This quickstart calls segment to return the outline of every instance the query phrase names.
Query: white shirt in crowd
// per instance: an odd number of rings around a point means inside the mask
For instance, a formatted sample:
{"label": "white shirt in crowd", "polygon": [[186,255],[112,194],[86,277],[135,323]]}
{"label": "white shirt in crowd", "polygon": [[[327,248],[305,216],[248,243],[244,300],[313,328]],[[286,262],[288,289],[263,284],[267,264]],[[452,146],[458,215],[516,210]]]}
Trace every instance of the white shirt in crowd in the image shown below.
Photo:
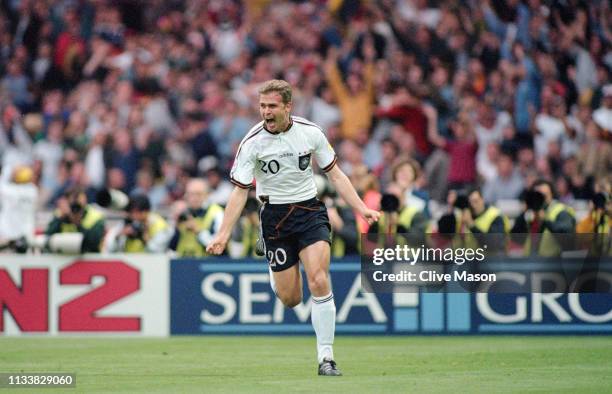
{"label": "white shirt in crowd", "polygon": [[37,187],[32,183],[17,184],[10,182],[0,182],[0,239],[7,240],[14,240],[24,236],[29,241],[33,240],[35,232],[35,215],[37,207],[38,191]]}

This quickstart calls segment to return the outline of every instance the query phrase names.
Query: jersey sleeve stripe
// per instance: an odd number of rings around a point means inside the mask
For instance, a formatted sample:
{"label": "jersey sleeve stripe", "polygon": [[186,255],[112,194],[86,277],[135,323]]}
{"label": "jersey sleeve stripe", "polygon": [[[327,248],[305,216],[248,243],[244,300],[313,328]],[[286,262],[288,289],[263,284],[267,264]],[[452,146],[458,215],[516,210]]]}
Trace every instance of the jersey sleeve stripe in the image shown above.
{"label": "jersey sleeve stripe", "polygon": [[323,168],[322,169],[323,172],[328,172],[334,167],[337,162],[337,155],[335,155],[334,158],[330,164]]}
{"label": "jersey sleeve stripe", "polygon": [[302,118],[293,116],[292,119],[296,122],[302,124],[307,125],[318,128],[319,130],[323,131],[322,128],[315,124]]}
{"label": "jersey sleeve stripe", "polygon": [[250,189],[251,187],[251,185],[242,183],[238,181],[233,178],[230,177],[230,182],[239,187],[243,189]]}
{"label": "jersey sleeve stripe", "polygon": [[241,142],[238,149],[236,154],[236,158],[238,157],[243,146],[247,141],[255,136],[260,133],[263,129],[263,122],[260,123],[262,124],[257,127],[257,126],[250,131],[244,138]]}

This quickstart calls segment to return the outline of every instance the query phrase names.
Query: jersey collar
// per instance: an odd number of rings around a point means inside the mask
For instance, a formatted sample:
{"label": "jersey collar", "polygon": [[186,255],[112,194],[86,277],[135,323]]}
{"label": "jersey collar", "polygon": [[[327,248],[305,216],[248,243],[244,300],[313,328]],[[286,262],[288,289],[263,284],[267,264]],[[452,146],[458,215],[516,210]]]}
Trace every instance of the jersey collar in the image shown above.
{"label": "jersey collar", "polygon": [[293,120],[290,116],[290,120],[289,124],[285,130],[277,132],[272,132],[268,130],[265,126],[265,120],[263,126],[264,130],[271,134],[276,135],[280,135],[281,133],[285,133],[289,131],[293,125]]}

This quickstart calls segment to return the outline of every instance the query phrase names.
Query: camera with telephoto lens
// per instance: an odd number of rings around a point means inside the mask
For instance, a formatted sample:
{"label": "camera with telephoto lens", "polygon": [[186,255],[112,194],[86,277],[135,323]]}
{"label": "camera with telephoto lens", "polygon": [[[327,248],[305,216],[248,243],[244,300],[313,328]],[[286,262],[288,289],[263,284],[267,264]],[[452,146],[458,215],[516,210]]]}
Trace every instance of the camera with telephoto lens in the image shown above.
{"label": "camera with telephoto lens", "polygon": [[82,214],[84,210],[84,206],[78,202],[77,201],[73,201],[75,202],[70,203],[70,212],[75,215],[78,214]]}
{"label": "camera with telephoto lens", "polygon": [[596,193],[592,198],[592,201],[594,205],[595,209],[605,209],[608,201],[608,196],[606,193],[598,192],[600,193]]}
{"label": "camera with telephoto lens", "polygon": [[85,207],[77,201],[69,202],[69,213],[68,213],[61,217],[62,222],[68,224],[79,224],[75,222],[79,220],[78,216],[84,214]]}
{"label": "camera with telephoto lens", "polygon": [[463,193],[458,193],[456,199],[454,203],[454,207],[461,210],[467,209],[469,206],[469,202],[467,194]]}
{"label": "camera with telephoto lens", "polygon": [[182,223],[186,221],[187,221],[193,217],[186,211],[184,211],[178,216],[177,221],[178,223]]}
{"label": "camera with telephoto lens", "polygon": [[400,202],[398,198],[398,197],[393,194],[386,193],[382,195],[381,200],[381,209],[382,211],[387,213],[396,212],[399,210]]}
{"label": "camera with telephoto lens", "polygon": [[145,227],[143,223],[142,222],[133,220],[133,219],[129,218],[125,219],[125,227],[129,227],[133,230],[132,234],[128,236],[129,238],[136,239],[142,239],[144,234]]}
{"label": "camera with telephoto lens", "polygon": [[537,211],[541,210],[543,208],[545,201],[544,195],[538,191],[532,190],[525,191],[524,200],[528,210]]}

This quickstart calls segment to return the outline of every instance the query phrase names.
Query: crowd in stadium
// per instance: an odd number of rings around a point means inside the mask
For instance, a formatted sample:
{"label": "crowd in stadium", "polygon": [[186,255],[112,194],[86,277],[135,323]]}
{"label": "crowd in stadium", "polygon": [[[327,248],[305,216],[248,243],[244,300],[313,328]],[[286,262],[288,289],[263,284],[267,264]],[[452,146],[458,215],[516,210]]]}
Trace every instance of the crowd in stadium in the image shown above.
{"label": "crowd in stadium", "polygon": [[[554,197],[569,213],[576,201],[601,201],[609,205],[612,176],[612,12],[609,1],[511,0],[500,1],[368,0],[301,1],[163,0],[144,1],[110,0],[5,0],[0,13],[0,144],[2,191],[12,183],[36,188],[37,209],[67,213],[88,207],[104,189],[117,189],[132,197],[128,208],[165,214],[155,218],[157,228],[184,222],[190,205],[187,190],[190,183],[205,199],[198,212],[211,233],[218,222],[218,209],[204,221],[209,206],[223,207],[233,187],[226,179],[238,145],[248,129],[259,120],[257,87],[268,79],[281,78],[293,85],[293,113],[321,125],[339,157],[340,165],[370,207],[380,209],[381,195],[396,195],[400,209],[410,206],[418,211],[425,232],[438,228],[438,216],[431,206],[443,207],[475,188],[487,207],[524,199],[527,191],[547,180]],[[366,225],[342,210],[342,201],[333,201],[329,219],[336,233],[355,234],[367,231]],[[181,243],[169,232],[163,246]],[[236,238],[252,238],[245,226]],[[324,199],[335,198],[321,183]],[[11,204],[0,201],[5,212]]]}

